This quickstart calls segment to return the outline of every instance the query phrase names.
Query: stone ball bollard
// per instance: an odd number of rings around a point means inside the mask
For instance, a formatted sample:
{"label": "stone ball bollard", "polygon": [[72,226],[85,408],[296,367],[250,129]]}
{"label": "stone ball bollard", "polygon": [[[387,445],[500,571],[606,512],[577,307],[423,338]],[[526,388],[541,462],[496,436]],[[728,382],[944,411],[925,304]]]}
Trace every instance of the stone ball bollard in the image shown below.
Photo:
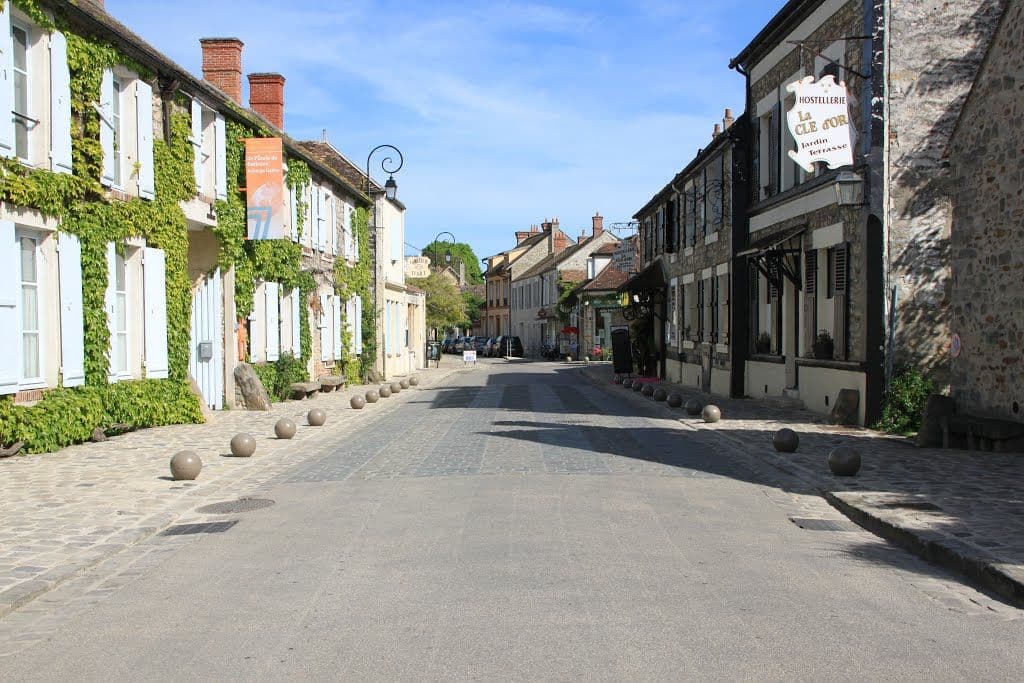
{"label": "stone ball bollard", "polygon": [[635,380],[633,384],[632,389],[636,392],[641,392],[645,384],[639,380]]}
{"label": "stone ball bollard", "polygon": [[612,380],[614,384],[621,384],[623,380],[623,378],[619,375],[615,375]]}
{"label": "stone ball bollard", "polygon": [[684,406],[685,412],[689,415],[694,416],[701,415],[704,406],[697,398],[691,398],[686,401]]}
{"label": "stone ball bollard", "polygon": [[310,426],[323,426],[326,420],[326,415],[325,411],[319,408],[314,408],[307,413],[307,421]]}
{"label": "stone ball bollard", "polygon": [[773,445],[776,450],[780,452],[792,453],[798,449],[799,443],[799,436],[795,431],[789,428],[781,428],[773,435]]}
{"label": "stone ball bollard", "polygon": [[194,451],[188,450],[183,450],[174,454],[170,460],[170,469],[172,477],[175,481],[182,480],[195,480],[198,476],[202,467],[202,462],[198,455]]}
{"label": "stone ball bollard", "polygon": [[389,398],[392,394],[390,386],[386,384],[382,384],[379,389],[378,393],[381,398]]}
{"label": "stone ball bollard", "polygon": [[653,396],[654,400],[658,402],[663,402],[667,400],[668,395],[668,391],[662,387],[659,387],[654,391]]}
{"label": "stone ball bollard", "polygon": [[367,403],[377,403],[380,397],[378,391],[374,389],[370,389],[365,392],[365,399]]}
{"label": "stone ball bollard", "polygon": [[412,386],[418,386],[419,384],[419,380],[417,376],[414,375],[409,378],[409,384]]}
{"label": "stone ball bollard", "polygon": [[566,356],[566,361],[567,363],[571,363],[572,361],[572,357],[570,356]]}
{"label": "stone ball bollard", "polygon": [[395,381],[390,384],[390,389],[393,395],[399,393],[402,389],[401,383]]}
{"label": "stone ball bollard", "polygon": [[653,396],[655,390],[655,386],[651,383],[645,383],[641,390],[642,395],[650,397]]}
{"label": "stone ball bollard", "polygon": [[410,388],[411,384],[408,380],[403,378],[399,382],[401,389],[405,390]]}
{"label": "stone ball bollard", "polygon": [[275,434],[279,439],[289,439],[293,438],[297,431],[297,424],[290,418],[285,417],[277,421],[274,428]]}
{"label": "stone ball bollard", "polygon": [[238,457],[248,457],[252,456],[256,448],[256,440],[251,434],[245,433],[238,433],[230,440],[230,448],[233,456]]}
{"label": "stone ball bollard", "polygon": [[585,364],[586,363],[589,363],[591,359],[590,358],[589,356],[584,356],[583,360]]}
{"label": "stone ball bollard", "polygon": [[701,415],[705,423],[717,423],[721,418],[721,411],[719,407],[709,404],[703,408]]}
{"label": "stone ball bollard", "polygon": [[670,392],[667,398],[667,403],[670,407],[677,408],[681,406],[683,402],[683,399],[681,394],[677,392]]}
{"label": "stone ball bollard", "polygon": [[848,446],[839,446],[831,450],[827,457],[827,462],[829,467],[834,474],[838,476],[854,476],[859,470],[861,466],[861,457],[858,451]]}
{"label": "stone ball bollard", "polygon": [[356,394],[350,398],[350,405],[352,409],[358,410],[362,409],[366,406],[366,402],[365,398],[361,395]]}

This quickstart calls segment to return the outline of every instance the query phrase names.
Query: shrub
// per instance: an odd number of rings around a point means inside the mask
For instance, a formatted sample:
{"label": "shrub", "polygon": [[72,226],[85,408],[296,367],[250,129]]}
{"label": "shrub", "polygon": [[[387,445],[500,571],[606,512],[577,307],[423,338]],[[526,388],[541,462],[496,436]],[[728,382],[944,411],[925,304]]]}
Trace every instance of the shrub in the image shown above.
{"label": "shrub", "polygon": [[929,395],[935,392],[934,382],[927,378],[917,368],[902,368],[896,373],[884,398],[882,416],[874,428],[888,432],[902,434],[916,432],[920,427],[924,409]]}
{"label": "shrub", "polygon": [[308,381],[308,377],[305,363],[301,360],[290,355],[282,354],[276,362],[266,364],[254,365],[254,369],[267,391],[272,401],[281,401],[286,399],[291,395],[290,384]]}

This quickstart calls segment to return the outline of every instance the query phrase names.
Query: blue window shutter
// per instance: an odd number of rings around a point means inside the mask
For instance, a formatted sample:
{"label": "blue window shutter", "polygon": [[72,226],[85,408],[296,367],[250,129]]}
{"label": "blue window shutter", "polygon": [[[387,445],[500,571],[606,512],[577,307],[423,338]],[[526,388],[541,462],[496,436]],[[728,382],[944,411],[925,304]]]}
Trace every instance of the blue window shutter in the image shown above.
{"label": "blue window shutter", "polygon": [[301,357],[301,350],[300,317],[302,308],[301,303],[301,293],[299,288],[293,288],[290,294],[291,308],[292,349],[291,350],[293,357],[297,359]]}
{"label": "blue window shutter", "polygon": [[153,153],[153,97],[152,88],[148,83],[137,79],[136,84],[137,136],[137,147],[139,170],[139,196],[144,199],[153,199],[155,195],[155,187]]}
{"label": "blue window shutter", "polygon": [[[20,320],[18,314],[18,301],[20,293],[19,280],[20,269],[19,264],[19,251],[15,236],[15,226],[13,221],[0,220],[0,329],[5,330],[5,335],[10,334],[20,335]],[[12,353],[9,347],[6,352],[0,354],[0,394],[11,394],[17,392],[21,369],[20,342],[14,344],[16,351]]]}
{"label": "blue window shutter", "polygon": [[106,254],[108,279],[105,295],[105,305],[109,334],[107,355],[108,359],[108,382],[117,382],[117,375],[113,365],[112,353],[114,337],[116,333],[115,323],[116,301],[116,276],[115,272],[116,266],[116,248],[114,242],[107,242]]}
{"label": "blue window shutter", "polygon": [[[14,107],[13,59],[13,47],[11,35],[10,10],[10,2],[2,2],[0,6],[0,70],[4,76],[0,84],[0,111],[11,112]],[[16,156],[15,141],[15,128],[12,116],[0,116],[0,155],[11,158]]]}
{"label": "blue window shutter", "polygon": [[219,113],[215,115],[214,125],[215,143],[215,172],[216,198],[220,200],[227,200],[226,141],[225,118]]}
{"label": "blue window shutter", "polygon": [[51,143],[50,147],[51,171],[71,174],[72,166],[71,117],[70,94],[70,75],[67,60],[67,45],[65,36],[55,30],[50,36],[51,113]]}
{"label": "blue window shutter", "polygon": [[60,313],[61,365],[62,383],[64,387],[81,386],[84,382],[84,331],[81,256],[81,246],[79,240],[73,234],[61,233],[58,238]]}
{"label": "blue window shutter", "polygon": [[191,137],[190,141],[194,151],[194,174],[197,193],[201,193],[203,188],[202,151],[203,134],[202,119],[202,106],[198,100],[193,99],[191,103]]}
{"label": "blue window shutter", "polygon": [[356,312],[355,317],[355,347],[354,351],[357,355],[361,355],[363,351],[362,320],[362,305],[361,296],[357,295],[355,298],[355,308]]}
{"label": "blue window shutter", "polygon": [[341,330],[342,332],[341,319],[341,299],[337,296],[331,296],[332,312],[332,328],[333,358],[339,361],[342,357]]}
{"label": "blue window shutter", "polygon": [[113,107],[114,89],[112,72],[108,69],[103,72],[101,83],[99,108],[100,118],[100,140],[103,156],[103,165],[101,179],[101,183],[106,186],[111,186],[114,180],[115,172],[113,115]]}
{"label": "blue window shutter", "polygon": [[320,358],[322,362],[328,361],[332,357],[333,345],[331,340],[330,323],[330,296],[325,294],[320,294],[320,312],[319,317],[320,345]]}
{"label": "blue window shutter", "polygon": [[144,331],[145,335],[144,341],[146,377],[150,379],[163,379],[168,377],[167,324],[166,291],[166,273],[165,254],[163,250],[146,247],[143,256],[143,292],[145,311]]}
{"label": "blue window shutter", "polygon": [[267,282],[265,286],[266,300],[266,358],[268,362],[278,360],[280,355],[280,335],[279,284],[275,282]]}

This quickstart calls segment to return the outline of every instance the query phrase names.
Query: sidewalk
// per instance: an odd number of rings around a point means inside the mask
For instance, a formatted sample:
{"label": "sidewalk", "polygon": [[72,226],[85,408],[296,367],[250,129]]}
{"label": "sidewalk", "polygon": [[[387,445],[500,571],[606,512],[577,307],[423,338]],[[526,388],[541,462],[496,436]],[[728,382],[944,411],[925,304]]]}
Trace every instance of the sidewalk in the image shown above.
{"label": "sidewalk", "polygon": [[[319,395],[312,399],[275,403],[269,412],[237,410],[216,412],[210,422],[200,425],[177,425],[136,431],[98,443],[83,443],[54,453],[0,458],[0,617],[56,587],[69,578],[156,533],[199,505],[242,497],[283,470],[335,446],[340,438],[378,415],[416,397],[416,390],[437,385],[454,373],[463,371],[462,363],[441,361],[441,367],[417,371],[420,384],[359,411],[350,408],[349,399],[370,389],[367,385]],[[172,454],[186,448],[197,451],[204,465],[197,481],[172,481],[168,465]],[[257,439],[257,450],[251,458],[230,458],[230,437],[245,430]],[[273,425],[283,417],[292,417],[300,428],[292,440],[279,440],[274,436]],[[327,424],[318,428],[307,426],[305,414],[315,406],[327,412]]]}
{"label": "sidewalk", "polygon": [[[925,559],[960,573],[1017,605],[1024,608],[1024,455],[918,448],[908,440],[865,429],[828,425],[827,418],[813,413],[774,408],[757,401],[714,397],[689,388],[662,382],[658,385],[681,393],[685,399],[694,398],[720,406],[723,416],[721,422],[710,424],[660,403],[659,408],[695,430],[713,432],[747,455],[758,457],[798,479],[810,490],[821,493],[835,507],[863,527],[894,542]],[[836,445],[851,445],[861,453],[863,465],[856,477],[838,477],[831,474],[824,459]],[[592,381],[633,401],[655,403],[651,399],[612,383],[612,367],[575,365]],[[771,436],[784,425],[796,430],[801,438],[798,453],[776,453]]]}

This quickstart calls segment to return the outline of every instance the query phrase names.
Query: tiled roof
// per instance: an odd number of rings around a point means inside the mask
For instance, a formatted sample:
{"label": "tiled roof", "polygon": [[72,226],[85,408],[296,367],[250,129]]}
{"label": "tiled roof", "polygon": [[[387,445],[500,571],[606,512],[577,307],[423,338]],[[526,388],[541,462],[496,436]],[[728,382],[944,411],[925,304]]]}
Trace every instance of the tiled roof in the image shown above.
{"label": "tiled roof", "polygon": [[549,255],[519,276],[515,279],[523,279],[536,276],[549,270],[554,267],[559,263],[576,253],[588,243],[587,242],[570,245],[560,252]]}
{"label": "tiled roof", "polygon": [[559,279],[569,282],[581,283],[587,280],[587,276],[586,271],[573,269],[574,270],[564,270],[559,272]]}
{"label": "tiled roof", "polygon": [[590,255],[614,255],[618,247],[618,244],[614,242],[610,242],[605,244],[598,249],[590,253]]}
{"label": "tiled roof", "polygon": [[612,265],[608,265],[593,279],[581,288],[581,291],[591,292],[602,291],[615,291],[628,279],[628,275]]}

